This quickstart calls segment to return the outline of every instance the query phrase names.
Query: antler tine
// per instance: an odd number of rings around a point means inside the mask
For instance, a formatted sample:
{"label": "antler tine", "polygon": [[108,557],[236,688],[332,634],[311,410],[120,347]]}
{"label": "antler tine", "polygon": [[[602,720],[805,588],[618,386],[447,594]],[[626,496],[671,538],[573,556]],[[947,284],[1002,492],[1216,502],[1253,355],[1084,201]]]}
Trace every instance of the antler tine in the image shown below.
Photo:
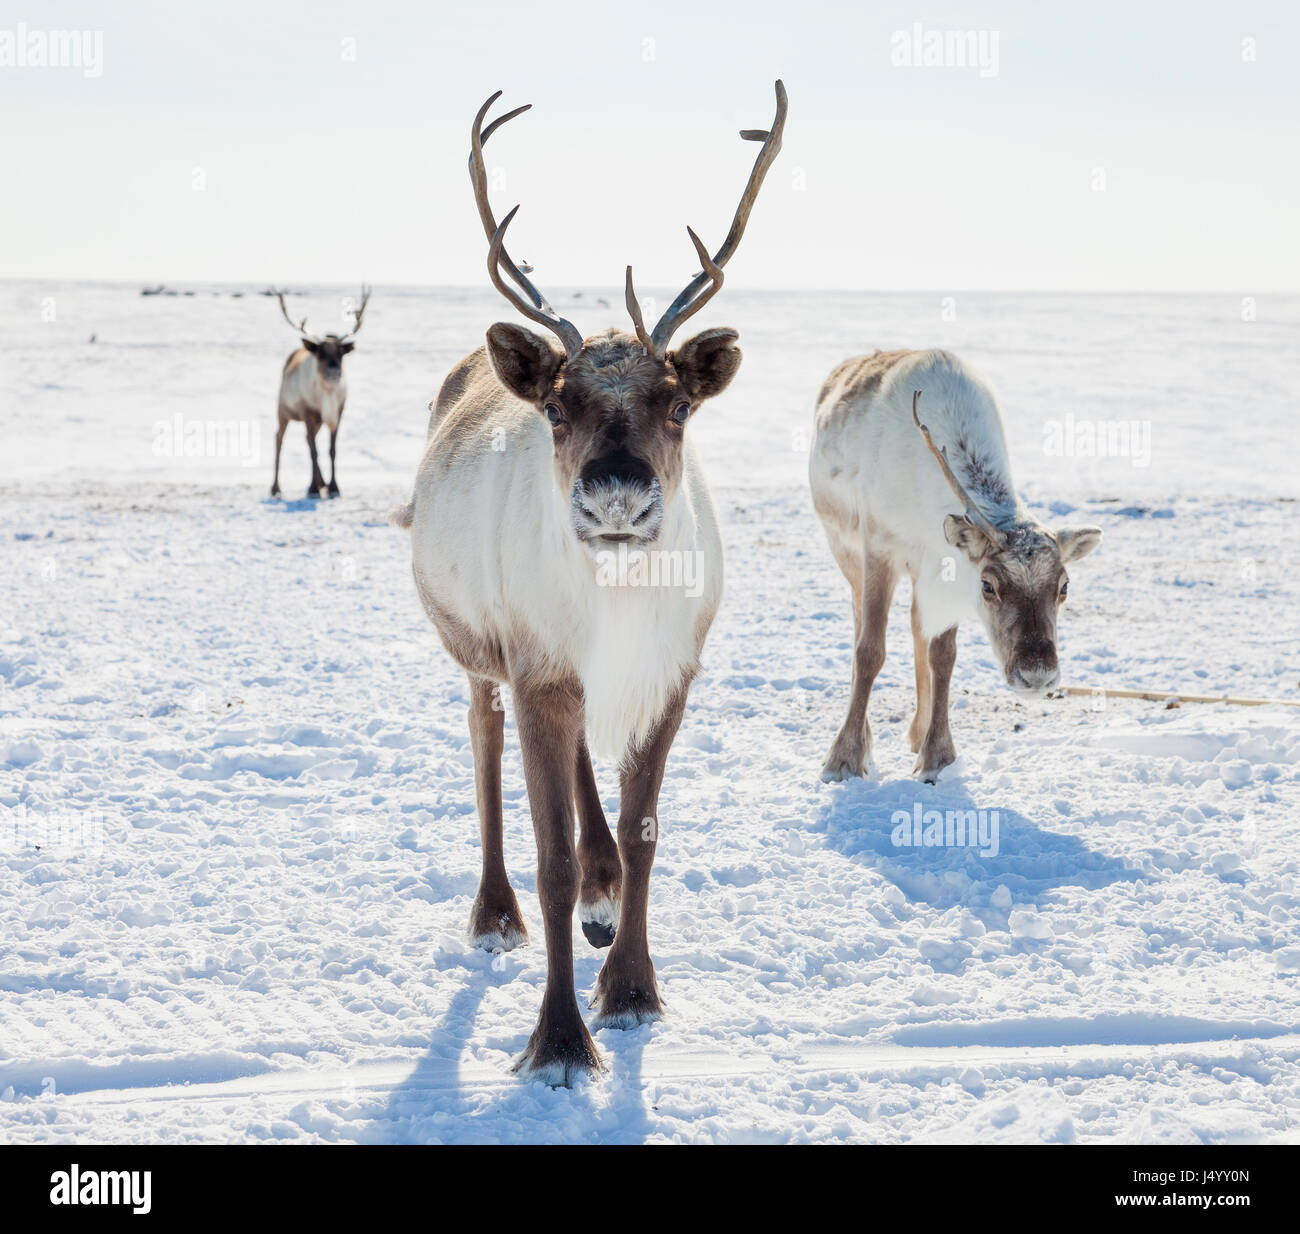
{"label": "antler tine", "polygon": [[295,323],[289,315],[285,303],[283,291],[275,291],[283,316],[290,326],[303,337],[313,342],[319,343],[321,339],[307,331],[305,315],[300,323]]}
{"label": "antler tine", "polygon": [[359,333],[366,308],[373,289],[363,283],[361,293],[361,300],[359,308],[351,311],[354,318],[354,326],[344,337],[345,341],[354,338]]}
{"label": "antler tine", "polygon": [[[487,141],[495,130],[513,118],[531,109],[532,103],[518,106],[490,123],[480,136],[480,146]],[[493,100],[500,96],[501,92],[499,91],[493,96]]]}
{"label": "antler tine", "polygon": [[490,279],[499,292],[522,314],[552,330],[561,341],[570,360],[582,350],[582,336],[568,320],[559,317],[543,300],[544,310],[530,304],[502,279],[499,267],[504,264],[509,269],[510,265],[505,258],[504,239],[507,228],[520,208],[517,204],[504,218],[494,233],[488,253],[488,268]]}
{"label": "antler tine", "polygon": [[[474,186],[476,203],[487,239],[491,241],[497,229],[497,222],[492,212],[487,191],[486,167],[483,158],[483,144],[498,127],[532,107],[529,103],[512,110],[489,124],[485,132],[482,128],[482,123],[491,105],[502,95],[499,89],[486,100],[477,113],[472,127],[471,150],[469,165],[471,179]],[[540,307],[544,302],[539,292],[510,260],[508,254],[504,254],[512,275],[536,306]]]}
{"label": "antler tine", "polygon": [[626,269],[625,296],[625,303],[633,322],[636,334],[647,353],[653,353],[653,341],[645,326],[640,306],[635,292],[633,283],[632,266],[628,265]]}
{"label": "antler tine", "polygon": [[664,333],[664,318],[656,327],[652,340],[651,351],[661,358],[666,354],[667,344],[673,332],[684,322],[706,305],[723,285],[724,277],[721,266],[709,254],[707,249],[693,230],[688,225],[687,230],[702,265],[702,277],[710,280],[708,287],[678,311],[671,321],[668,329]]}
{"label": "antler tine", "polygon": [[937,461],[949,486],[964,508],[967,516],[985,535],[995,545],[1006,544],[1006,535],[986,517],[972,500],[951,469],[946,456],[946,447],[941,450],[936,447],[928,427],[919,420],[917,406],[922,392],[918,390],[913,392],[912,411],[914,423],[920,432],[928,448]]}
{"label": "antler tine", "polygon": [[[498,226],[491,208],[488,192],[486,169],[483,157],[483,144],[499,126],[530,108],[531,104],[521,106],[496,119],[483,131],[482,123],[490,107],[502,94],[497,90],[479,109],[472,126],[469,170],[477,207],[486,235],[491,243],[489,251],[489,272],[494,284],[521,313],[551,330],[560,338],[570,359],[581,350],[582,336],[576,327],[557,313],[511,258],[501,242],[507,225],[518,207]],[[506,286],[500,277],[499,266],[503,266],[506,272],[528,298],[526,302]]]}
{"label": "antler tine", "polygon": [[[740,130],[740,137],[747,141],[760,141],[764,144],[756,159],[727,236],[712,260],[716,268],[724,267],[733,255],[744,234],[751,211],[768,170],[780,151],[788,103],[787,94],[782,80],[775,81],[776,111],[771,130]],[[655,328],[653,335],[655,354],[663,356],[673,333],[681,323],[692,315],[715,294],[720,283],[715,279],[705,296],[696,303],[696,299],[712,277],[707,267],[697,274],[672,303]]]}

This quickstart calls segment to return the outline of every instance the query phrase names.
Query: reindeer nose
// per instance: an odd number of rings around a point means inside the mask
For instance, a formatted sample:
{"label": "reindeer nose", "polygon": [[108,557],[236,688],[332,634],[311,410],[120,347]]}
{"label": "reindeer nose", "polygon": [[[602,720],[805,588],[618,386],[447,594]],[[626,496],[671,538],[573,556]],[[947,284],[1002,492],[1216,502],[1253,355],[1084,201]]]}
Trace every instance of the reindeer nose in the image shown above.
{"label": "reindeer nose", "polygon": [[649,488],[655,478],[653,471],[647,463],[621,446],[597,458],[588,461],[581,472],[580,481],[584,486],[600,484],[616,484]]}
{"label": "reindeer nose", "polygon": [[1060,675],[1055,645],[1048,639],[1037,639],[1026,643],[1021,649],[1016,659],[1012,675],[1012,684],[1018,688],[1033,691],[1051,690],[1059,681]]}
{"label": "reindeer nose", "polygon": [[571,500],[574,528],[580,540],[589,540],[596,536],[603,541],[655,540],[659,532],[664,510],[663,494],[658,481],[652,479],[648,485],[636,481],[631,483],[605,478],[586,484],[580,479],[574,485]]}
{"label": "reindeer nose", "polygon": [[1014,671],[1014,683],[1017,687],[1026,691],[1040,692],[1054,688],[1059,681],[1059,670],[1054,667],[1026,667],[1019,664]]}

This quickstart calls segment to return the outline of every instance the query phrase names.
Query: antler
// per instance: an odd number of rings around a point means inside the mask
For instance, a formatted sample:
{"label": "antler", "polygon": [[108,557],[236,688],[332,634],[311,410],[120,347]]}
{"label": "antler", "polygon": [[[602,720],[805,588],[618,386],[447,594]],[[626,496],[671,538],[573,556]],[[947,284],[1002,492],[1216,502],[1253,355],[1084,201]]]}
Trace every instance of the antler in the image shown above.
{"label": "antler", "polygon": [[701,259],[702,271],[692,279],[664,313],[648,340],[638,311],[632,312],[634,298],[630,266],[627,275],[627,292],[628,306],[642,344],[657,357],[663,358],[673,334],[682,323],[701,309],[715,295],[722,285],[722,269],[732,257],[744,234],[751,211],[766,174],[781,148],[788,101],[784,84],[778,79],[775,84],[777,106],[772,128],[768,130],[741,130],[740,137],[747,141],[760,141],[764,144],[757,157],[724,243],[711,260],[693,230],[688,231]]}
{"label": "antler", "polygon": [[[492,283],[523,315],[553,331],[563,343],[567,355],[571,360],[582,348],[582,336],[576,327],[557,313],[509,256],[504,246],[505,232],[519,207],[514,207],[498,226],[492,211],[488,194],[486,170],[483,155],[483,144],[499,126],[530,108],[531,104],[521,106],[496,119],[483,131],[482,123],[490,107],[503,93],[497,90],[479,109],[472,127],[469,168],[479,214],[489,242],[488,269]],[[501,276],[501,266],[523,293],[523,297],[506,283]]]}
{"label": "antler", "polygon": [[645,326],[639,302],[634,289],[632,273],[632,265],[627,265],[626,270],[625,293],[625,303],[632,320],[636,334],[648,354],[653,350],[653,341]]}
{"label": "antler", "polygon": [[953,472],[946,459],[946,447],[941,450],[935,446],[927,425],[920,422],[917,410],[917,405],[922,392],[918,390],[913,393],[912,411],[914,423],[920,432],[927,446],[937,461],[953,493],[962,504],[968,517],[994,545],[1006,544],[1006,535],[989,520],[972,500]]}
{"label": "antler", "polygon": [[285,303],[283,291],[275,291],[283,315],[288,324],[303,337],[315,343],[321,343],[321,339],[306,330],[306,316],[300,323],[296,323],[290,318]]}
{"label": "antler", "polygon": [[363,284],[362,288],[361,301],[359,308],[351,311],[354,318],[354,327],[344,336],[344,341],[348,341],[356,337],[361,327],[364,314],[373,289]]}

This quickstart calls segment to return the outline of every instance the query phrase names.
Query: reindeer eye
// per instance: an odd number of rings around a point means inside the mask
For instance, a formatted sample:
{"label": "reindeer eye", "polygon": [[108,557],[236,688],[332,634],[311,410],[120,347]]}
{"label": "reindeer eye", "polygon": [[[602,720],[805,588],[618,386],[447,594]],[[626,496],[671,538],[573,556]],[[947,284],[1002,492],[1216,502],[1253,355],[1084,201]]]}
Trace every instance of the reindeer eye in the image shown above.
{"label": "reindeer eye", "polygon": [[557,405],[553,403],[547,403],[544,409],[550,423],[554,427],[558,427],[565,422],[561,411]]}
{"label": "reindeer eye", "polygon": [[984,597],[992,599],[996,597],[996,592],[994,586],[989,580],[985,579],[982,584]]}
{"label": "reindeer eye", "polygon": [[688,403],[679,403],[672,411],[669,416],[670,422],[678,426],[684,425],[688,418],[690,413],[690,408]]}
{"label": "reindeer eye", "polygon": [[1059,594],[1061,599],[1067,598],[1068,590],[1068,580],[1062,580]]}

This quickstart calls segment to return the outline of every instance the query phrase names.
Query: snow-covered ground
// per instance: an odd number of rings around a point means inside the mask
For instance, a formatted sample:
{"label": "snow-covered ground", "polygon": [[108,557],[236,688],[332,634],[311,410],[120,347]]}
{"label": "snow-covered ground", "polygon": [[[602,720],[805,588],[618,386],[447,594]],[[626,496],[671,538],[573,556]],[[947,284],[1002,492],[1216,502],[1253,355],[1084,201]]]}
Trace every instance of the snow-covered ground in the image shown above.
{"label": "snow-covered ground", "polygon": [[[880,780],[823,785],[817,775],[847,699],[851,613],[802,481],[811,400],[833,362],[878,345],[950,345],[983,369],[1000,393],[1022,489],[1043,516],[1100,522],[1105,542],[1077,568],[1062,626],[1066,682],[1300,700],[1300,556],[1296,544],[1300,300],[1221,297],[749,295],[729,286],[697,323],[738,326],[747,358],[733,389],[693,423],[714,483],[728,552],[728,590],[665,782],[649,926],[668,1018],[652,1027],[598,1034],[609,1076],[567,1092],[519,1082],[507,1069],[533,1026],[545,972],[526,796],[512,728],[505,763],[507,861],[536,944],[494,959],[462,941],[479,867],[464,683],[416,605],[406,539],[382,515],[409,490],[431,397],[448,365],[510,311],[489,292],[378,289],[348,374],[352,391],[339,445],[339,501],[268,500],[278,367],[293,341],[273,302],[250,293],[140,298],[137,287],[0,283],[0,842],[0,1140],[684,1141],[1223,1141],[1300,1139],[1300,710],[1062,698],[1022,705],[1000,685],[981,632],[961,633],[953,726],[960,762],[932,788],[908,779],[911,664],[904,586],[892,615],[890,656],[871,703]],[[895,846],[893,816],[917,806],[997,812],[998,852]],[[1126,457],[1096,459],[1054,445],[1098,420],[1137,422]],[[561,302],[587,331],[621,319],[591,292]],[[293,304],[326,329],[347,289],[318,289]],[[306,487],[307,454],[291,431],[282,478],[291,497]],[[575,930],[580,1002],[602,961]],[[611,812],[617,780],[605,765],[597,770]]]}

